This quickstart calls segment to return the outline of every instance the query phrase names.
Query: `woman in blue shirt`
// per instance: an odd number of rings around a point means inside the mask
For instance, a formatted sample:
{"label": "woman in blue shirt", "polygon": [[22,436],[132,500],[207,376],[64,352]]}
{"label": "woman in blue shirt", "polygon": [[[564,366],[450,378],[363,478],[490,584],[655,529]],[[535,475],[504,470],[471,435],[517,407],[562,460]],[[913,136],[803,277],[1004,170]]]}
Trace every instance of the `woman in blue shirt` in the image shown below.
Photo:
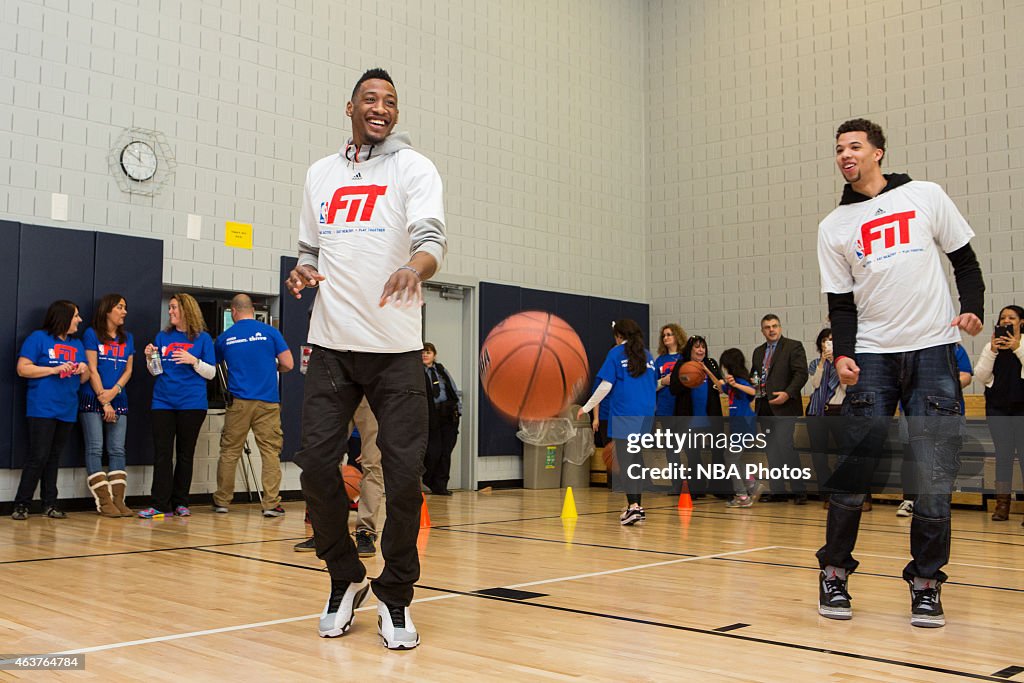
{"label": "woman in blue shirt", "polygon": [[579,419],[611,393],[608,428],[610,443],[609,448],[620,463],[619,468],[626,492],[628,507],[619,518],[622,525],[632,525],[645,519],[645,513],[641,505],[642,478],[630,473],[630,464],[642,464],[642,454],[629,454],[624,448],[616,448],[618,440],[626,439],[631,433],[642,433],[650,429],[656,402],[656,377],[653,358],[644,345],[643,334],[636,322],[629,319],[621,319],[612,324],[616,346],[611,349],[597,375],[600,384],[586,404],[578,412]]}
{"label": "woman in blue shirt", "polygon": [[[120,294],[111,293],[103,296],[97,304],[92,326],[85,331],[83,338],[86,358],[90,371],[90,380],[82,385],[79,394],[79,419],[84,436],[87,483],[96,503],[97,513],[107,517],[127,517],[135,515],[125,502],[127,483],[125,448],[128,403],[125,388],[133,372],[134,344],[132,335],[125,331],[124,324],[127,313],[126,301]],[[109,473],[102,471],[102,455],[105,447],[109,457]]]}
{"label": "woman in blue shirt", "polygon": [[658,379],[657,388],[656,416],[671,416],[675,414],[676,397],[669,391],[670,378],[673,368],[679,361],[681,347],[688,342],[685,331],[678,324],[672,323],[663,326],[660,331],[659,354],[655,361],[655,368]]}
{"label": "woman in blue shirt", "polygon": [[58,495],[57,484],[59,461],[77,416],[77,394],[79,385],[90,378],[82,343],[70,336],[77,332],[81,320],[77,306],[72,301],[58,300],[49,306],[41,329],[32,332],[25,340],[20,350],[16,368],[17,374],[28,380],[26,403],[29,451],[24,464],[14,503],[13,520],[26,520],[35,489],[39,485],[45,516],[57,519],[66,518],[67,514],[56,507]]}
{"label": "woman in blue shirt", "polygon": [[[710,356],[706,338],[695,334],[688,339],[682,351],[680,360],[674,368],[669,381],[669,390],[676,398],[675,415],[689,417],[688,426],[693,434],[717,434],[723,431],[721,400],[720,402],[721,373],[716,360]],[[703,462],[703,448],[687,448],[686,452],[691,474],[691,493],[698,498],[707,493],[711,488],[706,480],[695,478],[699,467]],[[683,364],[690,361],[701,362],[705,373],[705,382],[692,389],[685,386],[680,379],[680,371]],[[713,463],[725,462],[722,449],[715,447],[710,449]],[[678,495],[681,491],[682,481],[675,481],[669,495]]]}
{"label": "woman in blue shirt", "polygon": [[[152,506],[138,513],[141,518],[152,518],[173,510],[175,516],[190,516],[189,501],[195,447],[208,409],[206,381],[214,378],[216,374],[214,343],[207,330],[198,304],[190,294],[178,293],[171,298],[168,309],[169,326],[156,335],[155,344],[148,344],[145,350],[147,359],[158,353],[161,363],[161,372],[155,374],[151,417],[154,442],[154,461],[152,491]],[[154,374],[153,368],[147,363],[150,373]]]}

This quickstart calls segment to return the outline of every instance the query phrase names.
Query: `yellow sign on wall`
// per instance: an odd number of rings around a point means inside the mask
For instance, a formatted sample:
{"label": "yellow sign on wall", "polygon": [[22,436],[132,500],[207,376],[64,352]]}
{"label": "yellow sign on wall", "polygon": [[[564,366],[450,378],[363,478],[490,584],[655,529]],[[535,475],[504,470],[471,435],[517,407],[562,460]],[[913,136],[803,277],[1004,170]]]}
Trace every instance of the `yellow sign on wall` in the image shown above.
{"label": "yellow sign on wall", "polygon": [[253,246],[253,228],[252,224],[229,221],[226,222],[225,245],[229,247],[247,249],[251,250]]}

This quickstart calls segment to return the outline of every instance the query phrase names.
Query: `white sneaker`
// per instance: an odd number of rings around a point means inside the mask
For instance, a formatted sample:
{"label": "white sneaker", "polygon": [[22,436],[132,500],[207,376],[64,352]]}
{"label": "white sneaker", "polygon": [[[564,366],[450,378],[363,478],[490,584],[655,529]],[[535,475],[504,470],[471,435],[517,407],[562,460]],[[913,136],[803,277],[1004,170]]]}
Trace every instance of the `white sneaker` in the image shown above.
{"label": "white sneaker", "polygon": [[369,590],[369,582],[365,577],[361,582],[345,584],[332,582],[331,594],[319,620],[318,630],[320,637],[339,637],[349,630],[353,621],[355,609],[359,607],[364,600]]}
{"label": "white sneaker", "polygon": [[620,524],[624,526],[631,526],[646,519],[645,511],[640,507],[630,507],[620,515]]}
{"label": "white sneaker", "polygon": [[903,500],[896,511],[896,515],[899,517],[908,517],[912,516],[914,508],[914,502],[910,500]]}
{"label": "white sneaker", "polygon": [[379,600],[378,605],[378,631],[385,647],[394,650],[408,650],[417,647],[420,643],[420,637],[411,618],[409,607],[400,606],[389,606]]}

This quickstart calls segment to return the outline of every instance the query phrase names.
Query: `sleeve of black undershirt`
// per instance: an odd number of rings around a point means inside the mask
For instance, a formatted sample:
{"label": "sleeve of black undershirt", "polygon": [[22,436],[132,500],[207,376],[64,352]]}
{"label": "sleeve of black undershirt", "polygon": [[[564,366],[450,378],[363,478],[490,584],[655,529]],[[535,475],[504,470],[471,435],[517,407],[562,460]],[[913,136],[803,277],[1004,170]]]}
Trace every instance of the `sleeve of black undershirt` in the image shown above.
{"label": "sleeve of black undershirt", "polygon": [[979,319],[984,320],[984,301],[985,285],[981,269],[970,243],[948,254],[947,255],[953,266],[960,304],[960,313],[974,313]]}
{"label": "sleeve of black undershirt", "polygon": [[854,358],[857,331],[858,317],[857,308],[852,291],[845,293],[827,293],[829,317],[832,333],[834,358],[845,356]]}

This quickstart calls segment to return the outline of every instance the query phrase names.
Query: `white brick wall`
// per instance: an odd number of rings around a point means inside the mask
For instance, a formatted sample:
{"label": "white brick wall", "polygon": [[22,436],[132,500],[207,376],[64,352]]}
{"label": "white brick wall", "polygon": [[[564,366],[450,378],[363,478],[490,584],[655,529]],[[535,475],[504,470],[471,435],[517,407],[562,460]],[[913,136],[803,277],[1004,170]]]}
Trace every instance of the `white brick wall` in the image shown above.
{"label": "white brick wall", "polygon": [[[436,0],[370,5],[349,0],[95,0],[6,0],[0,10],[0,217],[50,224],[50,193],[70,194],[69,226],[159,237],[165,240],[165,283],[276,294],[278,256],[295,253],[295,218],[305,171],[310,163],[338,149],[349,133],[343,106],[361,70],[379,65],[389,68],[399,87],[403,127],[440,169],[445,182],[451,244],[446,273],[538,287],[636,299],[645,297],[643,218],[642,94],[635,89],[643,74],[643,1],[573,0],[517,3]],[[178,163],[173,184],[154,198],[123,194],[108,169],[107,156],[123,129],[134,126],[158,130],[165,135]],[[226,220],[254,223],[254,249],[250,253],[223,246]],[[203,216],[202,240],[186,239],[187,214]]]}
{"label": "white brick wall", "polygon": [[[1021,203],[1024,180],[1024,69],[1024,52],[1019,37],[1024,25],[1024,6],[1010,0],[897,0],[890,2],[784,0],[721,2],[654,0],[647,5],[648,133],[648,290],[654,328],[672,320],[709,338],[713,355],[735,344],[748,354],[760,342],[759,317],[770,311],[781,315],[786,335],[802,340],[809,349],[826,316],[824,295],[820,295],[815,249],[817,223],[837,204],[842,182],[831,160],[835,128],[846,119],[865,116],[885,127],[889,147],[883,168],[943,184],[978,235],[973,243],[988,282],[986,325],[992,324],[999,307],[1018,300],[1024,283],[1019,266],[1024,262]],[[973,360],[984,341],[970,338],[964,342]]]}

